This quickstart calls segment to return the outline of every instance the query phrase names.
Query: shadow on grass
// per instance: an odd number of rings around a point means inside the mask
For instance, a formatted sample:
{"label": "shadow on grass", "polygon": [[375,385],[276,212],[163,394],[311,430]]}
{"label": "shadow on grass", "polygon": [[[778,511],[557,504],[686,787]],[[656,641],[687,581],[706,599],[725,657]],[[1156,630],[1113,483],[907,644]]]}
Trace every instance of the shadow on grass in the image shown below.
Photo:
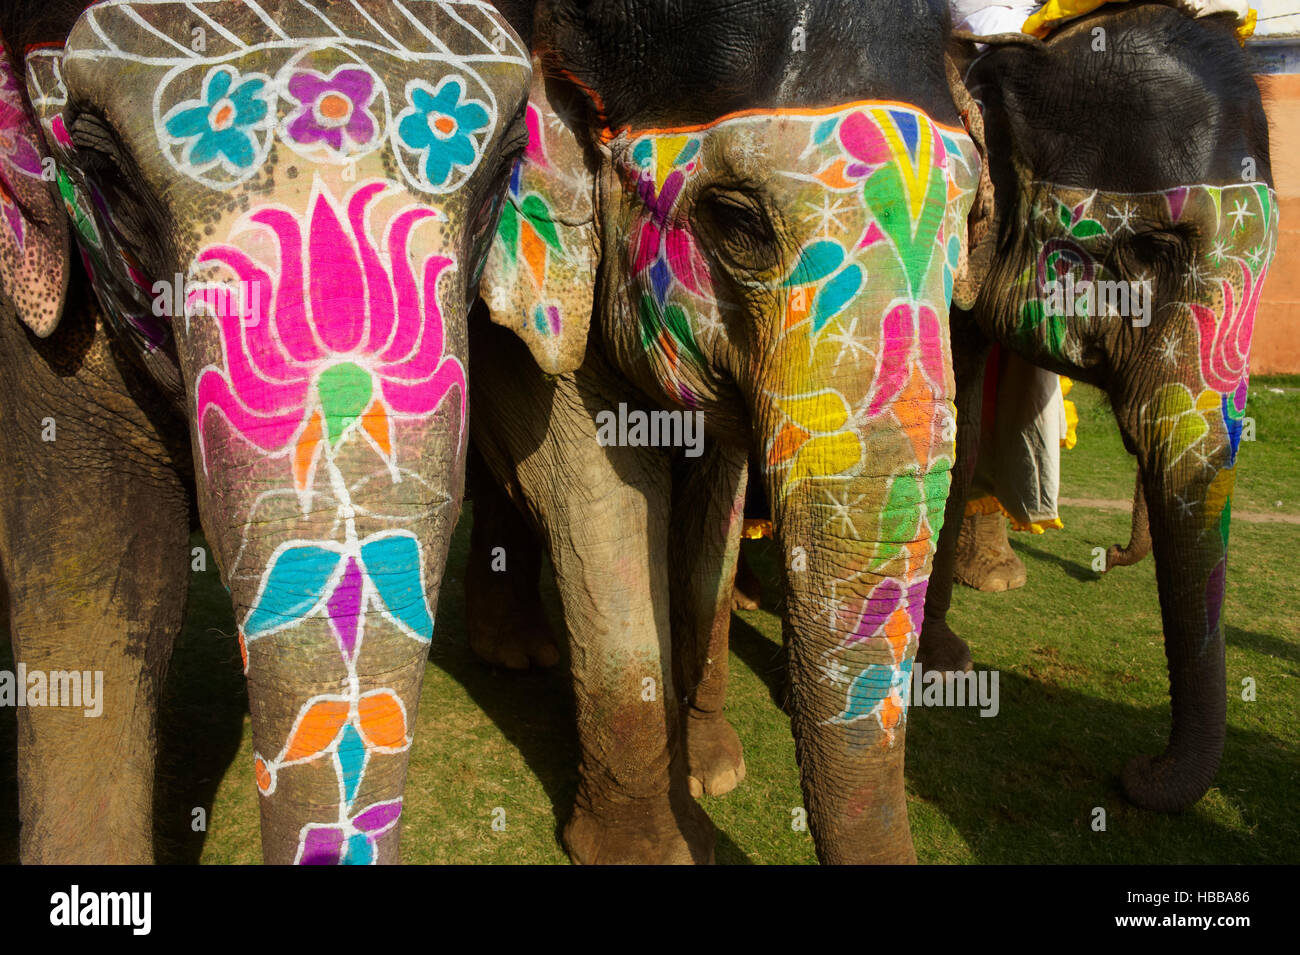
{"label": "shadow on grass", "polygon": [[[1228,726],[1224,760],[1210,795],[1183,814],[1165,815],[1137,808],[1126,800],[1118,780],[1125,763],[1134,756],[1162,752],[1170,720],[1166,706],[1135,707],[1005,671],[1000,674],[1001,713],[983,719],[974,708],[912,708],[909,712],[906,774],[910,791],[942,812],[960,833],[978,862],[1003,864],[1083,863],[1229,863],[1289,861],[1296,849],[1294,825],[1277,794],[1292,786],[1294,755],[1273,737]],[[1107,831],[1095,833],[1091,827],[1096,806],[1106,810]],[[1245,825],[1228,829],[1219,817],[1237,817]]]}
{"label": "shadow on grass", "polygon": [[1242,629],[1225,623],[1224,630],[1225,642],[1230,646],[1242,648],[1294,663],[1300,663],[1300,645],[1283,640],[1271,635]]}
{"label": "shadow on grass", "polygon": [[[439,597],[438,620],[452,636],[435,641],[430,651],[429,661],[455,680],[521,755],[528,768],[540,781],[553,810],[555,840],[560,844],[563,826],[571,815],[579,780],[578,768],[580,753],[561,605],[548,560],[544,562],[540,585],[543,609],[565,657],[554,668],[513,671],[492,667],[479,660],[468,647],[465,625],[464,573],[468,557],[472,510],[467,506],[450,547],[445,583]],[[753,864],[748,856],[723,830],[717,828],[716,861],[727,864]]]}
{"label": "shadow on grass", "polygon": [[[555,822],[556,841],[571,812],[577,790],[579,753],[574,705],[569,679],[567,657],[553,668],[513,671],[489,666],[478,659],[469,648],[465,620],[464,574],[467,563],[473,509],[467,504],[453,536],[437,612],[439,632],[430,649],[429,661],[455,680],[517,750],[542,785],[551,804]],[[548,563],[541,576],[542,603],[553,632],[561,636],[564,632],[558,597]],[[561,652],[565,653],[565,640],[557,639]]]}
{"label": "shadow on grass", "polygon": [[[185,623],[173,653],[159,708],[154,834],[159,863],[198,864],[201,855],[217,789],[227,772],[243,773],[252,786],[252,766],[231,767],[240,745],[244,722],[249,707],[231,603],[214,566],[192,576]],[[207,548],[201,534],[192,537],[191,546]],[[199,818],[208,824],[196,831]]]}
{"label": "shadow on grass", "polygon": [[[1081,582],[1094,582],[1101,579],[1100,575],[1087,563],[1080,563],[1066,559],[1056,554],[1029,545],[1021,540],[1012,540],[1011,545],[1013,550],[1029,555],[1045,563],[1055,564],[1061,568],[1065,574],[1074,580]],[[1123,540],[1114,543],[1124,544]]]}

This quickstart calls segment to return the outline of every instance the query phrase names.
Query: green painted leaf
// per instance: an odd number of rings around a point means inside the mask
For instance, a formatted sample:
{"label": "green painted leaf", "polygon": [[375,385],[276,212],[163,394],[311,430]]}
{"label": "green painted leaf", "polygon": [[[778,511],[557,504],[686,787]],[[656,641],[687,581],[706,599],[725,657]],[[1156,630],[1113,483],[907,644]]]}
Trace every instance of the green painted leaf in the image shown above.
{"label": "green painted leaf", "polygon": [[373,395],[373,378],[370,372],[351,362],[343,362],[327,368],[320,376],[317,385],[329,443],[333,446],[337,444],[349,426],[359,418],[368,406]]}
{"label": "green painted leaf", "polygon": [[1099,221],[1091,219],[1083,219],[1072,228],[1071,233],[1074,236],[1080,238],[1088,238],[1104,234],[1104,229]]}
{"label": "green painted leaf", "polygon": [[512,262],[517,261],[519,233],[518,211],[513,202],[507,201],[504,205],[497,231],[498,240]]}
{"label": "green painted leaf", "polygon": [[927,515],[932,534],[936,541],[944,523],[946,503],[951,483],[951,463],[945,458],[941,458],[921,480],[927,509]]}
{"label": "green painted leaf", "polygon": [[523,199],[521,211],[547,245],[559,253],[563,254],[563,248],[559,239],[551,211],[544,199],[534,193],[530,193]]}

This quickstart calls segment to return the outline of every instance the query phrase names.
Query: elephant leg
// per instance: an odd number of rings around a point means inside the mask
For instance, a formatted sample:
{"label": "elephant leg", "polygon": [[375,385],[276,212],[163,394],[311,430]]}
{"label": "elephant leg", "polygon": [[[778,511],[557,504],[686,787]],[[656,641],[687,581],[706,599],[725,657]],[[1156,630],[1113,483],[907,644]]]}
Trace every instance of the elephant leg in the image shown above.
{"label": "elephant leg", "polygon": [[1132,509],[1130,541],[1126,546],[1112,545],[1106,553],[1106,571],[1116,566],[1130,566],[1139,562],[1151,552],[1151,539],[1146,498],[1142,486],[1140,469],[1136,478]]}
{"label": "elephant leg", "polygon": [[683,863],[711,861],[714,836],[711,822],[690,796],[679,741],[678,695],[673,681],[668,602],[668,525],[671,478],[668,454],[654,448],[603,447],[598,437],[597,414],[616,411],[620,402],[641,408],[641,398],[618,387],[615,376],[592,354],[578,373],[549,379],[531,367],[525,347],[510,330],[472,321],[470,354],[493,356],[471,367],[472,435],[492,473],[544,533],[555,573],[569,639],[581,763],[574,811],[562,835],[571,858],[578,863]]}
{"label": "elephant leg", "polygon": [[[190,495],[154,422],[160,418],[134,404],[100,333],[72,319],[51,339],[35,344],[17,324],[0,315],[0,354],[7,355],[0,392],[0,415],[10,424],[0,449],[0,563],[8,579],[11,635],[19,679],[12,688],[26,703],[17,710],[20,856],[24,863],[152,863],[157,707],[173,644],[183,621],[189,570]],[[84,334],[91,342],[75,359],[63,350]],[[58,357],[50,363],[33,349],[39,348]]]}
{"label": "elephant leg", "polygon": [[969,646],[948,627],[946,617],[951,605],[959,541],[965,517],[966,500],[973,480],[975,463],[979,452],[985,366],[990,346],[971,321],[960,322],[955,317],[952,324],[954,369],[956,388],[955,399],[957,419],[955,465],[926,597],[923,626],[917,654],[917,663],[926,670],[965,672],[973,667]]}
{"label": "elephant leg", "polygon": [[737,564],[735,578],[731,601],[731,609],[750,611],[760,609],[762,605],[762,585],[757,575],[751,568],[742,551],[737,551]]}
{"label": "elephant leg", "polygon": [[1017,589],[1025,585],[1028,576],[1024,564],[1010,547],[1007,518],[999,511],[966,515],[957,543],[954,576],[959,583],[983,592],[994,593]]}
{"label": "elephant leg", "polygon": [[473,523],[465,581],[466,619],[470,648],[483,662],[515,670],[556,665],[560,658],[557,642],[543,611],[538,588],[542,551],[539,539],[515,506],[500,489],[472,448],[467,472],[473,503]]}
{"label": "elephant leg", "polygon": [[700,459],[678,458],[674,460],[673,513],[669,539],[672,625],[675,673],[684,693],[683,728],[691,795],[725,795],[745,778],[745,766],[740,738],[723,713],[727,687],[730,615],[744,509],[747,463],[745,453],[709,442]]}

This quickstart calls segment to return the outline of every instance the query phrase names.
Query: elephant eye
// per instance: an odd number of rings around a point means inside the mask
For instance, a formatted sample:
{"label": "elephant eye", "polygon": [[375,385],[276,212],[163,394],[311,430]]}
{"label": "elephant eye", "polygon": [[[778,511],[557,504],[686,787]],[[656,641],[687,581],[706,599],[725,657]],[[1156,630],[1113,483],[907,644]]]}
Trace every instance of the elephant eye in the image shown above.
{"label": "elephant eye", "polygon": [[1135,233],[1117,243],[1112,252],[1117,270],[1123,274],[1140,274],[1150,272],[1168,275],[1178,272],[1188,260],[1192,244],[1191,238],[1184,230],[1153,230]]}
{"label": "elephant eye", "polygon": [[144,224],[149,219],[137,198],[141,192],[137,178],[131,172],[116,138],[106,123],[90,113],[80,113],[69,126],[69,133],[76,147],[76,163],[85,182],[99,196],[96,205],[103,205],[111,217],[109,223],[119,240],[137,249],[148,244],[147,237],[152,230]]}
{"label": "elephant eye", "polygon": [[780,262],[780,251],[777,233],[770,218],[757,196],[737,190],[710,189],[702,193],[696,202],[693,217],[696,233],[704,246],[717,255],[725,265],[743,272],[760,272],[772,269]]}

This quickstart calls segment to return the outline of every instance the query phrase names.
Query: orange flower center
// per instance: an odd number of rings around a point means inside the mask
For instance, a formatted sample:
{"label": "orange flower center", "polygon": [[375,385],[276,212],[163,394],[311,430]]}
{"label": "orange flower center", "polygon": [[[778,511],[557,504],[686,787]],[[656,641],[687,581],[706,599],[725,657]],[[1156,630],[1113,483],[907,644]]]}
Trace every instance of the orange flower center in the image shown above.
{"label": "orange flower center", "polygon": [[233,104],[228,101],[219,104],[213,112],[211,126],[216,131],[221,131],[229,127],[234,117],[235,111]]}
{"label": "orange flower center", "polygon": [[325,119],[338,121],[346,118],[350,111],[350,103],[346,97],[337,93],[328,93],[319,100],[318,108],[321,115]]}
{"label": "orange flower center", "polygon": [[437,131],[445,135],[449,135],[456,130],[456,123],[451,117],[443,115],[434,120],[434,125]]}

